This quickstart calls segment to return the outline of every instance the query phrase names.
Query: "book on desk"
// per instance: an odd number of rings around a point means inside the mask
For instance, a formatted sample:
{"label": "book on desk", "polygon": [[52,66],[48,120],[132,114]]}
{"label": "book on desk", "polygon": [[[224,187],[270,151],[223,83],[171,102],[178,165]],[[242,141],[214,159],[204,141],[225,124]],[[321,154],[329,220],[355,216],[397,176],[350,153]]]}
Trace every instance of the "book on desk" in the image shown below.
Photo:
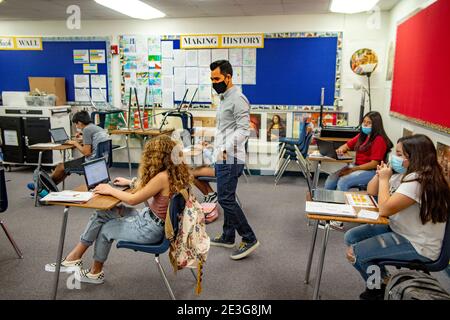
{"label": "book on desk", "polygon": [[57,192],[51,192],[40,200],[40,201],[45,202],[64,202],[83,203],[88,201],[94,196],[93,192],[71,191],[73,190],[63,190],[65,191]]}

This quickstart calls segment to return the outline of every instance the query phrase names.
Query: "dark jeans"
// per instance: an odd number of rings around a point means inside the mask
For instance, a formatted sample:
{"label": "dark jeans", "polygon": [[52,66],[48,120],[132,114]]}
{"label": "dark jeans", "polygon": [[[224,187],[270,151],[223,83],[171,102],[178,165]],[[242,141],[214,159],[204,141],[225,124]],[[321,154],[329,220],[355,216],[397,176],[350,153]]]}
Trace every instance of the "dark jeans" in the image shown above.
{"label": "dark jeans", "polygon": [[241,208],[236,201],[236,190],[239,176],[243,173],[244,164],[238,164],[236,159],[233,159],[224,164],[220,163],[216,163],[215,168],[215,172],[217,180],[218,201],[224,211],[224,215],[223,236],[225,241],[235,242],[235,230],[242,237],[242,241],[248,243],[256,242],[256,237],[245,216]]}

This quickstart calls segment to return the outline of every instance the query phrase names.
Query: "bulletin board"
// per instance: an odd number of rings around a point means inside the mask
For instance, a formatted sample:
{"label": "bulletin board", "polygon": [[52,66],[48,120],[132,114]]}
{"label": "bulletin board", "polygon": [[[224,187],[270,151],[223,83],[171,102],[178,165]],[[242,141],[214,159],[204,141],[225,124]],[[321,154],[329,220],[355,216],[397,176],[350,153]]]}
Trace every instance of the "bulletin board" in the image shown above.
{"label": "bulletin board", "polygon": [[[278,108],[282,106],[290,107],[319,106],[321,101],[321,88],[325,89],[324,106],[334,106],[336,98],[340,98],[340,81],[342,46],[342,32],[295,32],[293,33],[272,33],[264,34],[264,48],[256,48],[256,83],[240,85],[253,107],[261,106],[265,108]],[[154,78],[147,82],[147,70],[139,70],[139,65],[144,63],[134,61],[135,56],[130,55],[131,61],[124,57],[124,51],[131,50],[139,50],[138,48],[146,45],[145,39],[140,41],[130,40],[130,36],[121,36],[122,72],[122,102],[126,104],[128,100],[129,84],[129,76],[137,74],[131,69],[127,69],[131,65],[137,68],[138,80],[131,83],[139,87],[140,82],[150,83],[150,87],[159,80]],[[161,45],[172,43],[171,47],[175,50],[180,49],[179,35],[161,35]],[[212,102],[196,98],[193,103],[202,104],[208,104]],[[156,63],[155,68],[150,70],[150,78],[158,72],[158,63]],[[159,69],[164,69],[164,54],[159,59]],[[176,104],[180,102],[180,98],[176,98],[172,101]],[[150,89],[149,94],[153,96],[155,92]],[[139,101],[142,101],[143,93],[141,92]],[[157,102],[163,102],[160,97]],[[128,41],[123,45],[122,40]],[[158,85],[164,86],[159,81]],[[145,55],[141,57],[146,60]],[[149,52],[149,57],[153,55]],[[138,77],[145,73],[141,78]]]}
{"label": "bulletin board", "polygon": [[0,81],[0,92],[5,91],[29,91],[29,86],[28,77],[64,77],[66,81],[66,89],[67,101],[75,101],[74,74],[83,74],[83,64],[74,64],[73,50],[105,50],[105,63],[97,63],[97,75],[106,75],[106,91],[104,94],[109,102],[111,100],[110,83],[111,79],[110,72],[110,65],[111,61],[109,52],[110,42],[109,38],[101,37],[61,37],[59,38],[43,38],[43,50],[29,50],[25,51],[15,50],[0,50],[0,68],[1,72]]}
{"label": "bulletin board", "polygon": [[450,82],[450,59],[448,58],[450,50],[450,39],[447,34],[450,29],[450,0],[439,0],[398,25],[397,32],[391,103],[391,115],[449,134],[450,130],[450,100],[448,96],[448,86]]}

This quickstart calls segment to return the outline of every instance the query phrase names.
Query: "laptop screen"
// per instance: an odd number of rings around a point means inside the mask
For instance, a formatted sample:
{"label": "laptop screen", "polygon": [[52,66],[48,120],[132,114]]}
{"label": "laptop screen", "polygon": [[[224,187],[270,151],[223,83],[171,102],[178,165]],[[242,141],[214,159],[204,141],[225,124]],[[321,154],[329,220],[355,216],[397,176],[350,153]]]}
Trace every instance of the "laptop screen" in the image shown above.
{"label": "laptop screen", "polygon": [[53,139],[55,143],[65,142],[70,139],[69,138],[64,128],[63,127],[57,128],[50,129],[50,132]]}
{"label": "laptop screen", "polygon": [[87,162],[83,164],[85,178],[88,189],[91,189],[101,183],[106,183],[110,181],[109,173],[105,159],[101,158],[93,161]]}

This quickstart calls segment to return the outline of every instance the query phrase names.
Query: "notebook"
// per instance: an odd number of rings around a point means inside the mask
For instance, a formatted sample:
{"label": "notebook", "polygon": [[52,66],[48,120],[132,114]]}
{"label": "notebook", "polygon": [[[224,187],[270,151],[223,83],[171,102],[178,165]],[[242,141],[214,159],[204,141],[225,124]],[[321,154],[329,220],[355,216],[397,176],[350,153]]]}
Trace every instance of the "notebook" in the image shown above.
{"label": "notebook", "polygon": [[305,212],[313,214],[328,215],[332,216],[349,217],[358,217],[355,211],[351,205],[339,204],[322,202],[310,201],[306,201],[305,206]]}
{"label": "notebook", "polygon": [[80,203],[81,203],[89,201],[93,196],[93,192],[83,192],[67,190],[63,190],[65,191],[57,192],[51,192],[39,201],[67,202]]}

